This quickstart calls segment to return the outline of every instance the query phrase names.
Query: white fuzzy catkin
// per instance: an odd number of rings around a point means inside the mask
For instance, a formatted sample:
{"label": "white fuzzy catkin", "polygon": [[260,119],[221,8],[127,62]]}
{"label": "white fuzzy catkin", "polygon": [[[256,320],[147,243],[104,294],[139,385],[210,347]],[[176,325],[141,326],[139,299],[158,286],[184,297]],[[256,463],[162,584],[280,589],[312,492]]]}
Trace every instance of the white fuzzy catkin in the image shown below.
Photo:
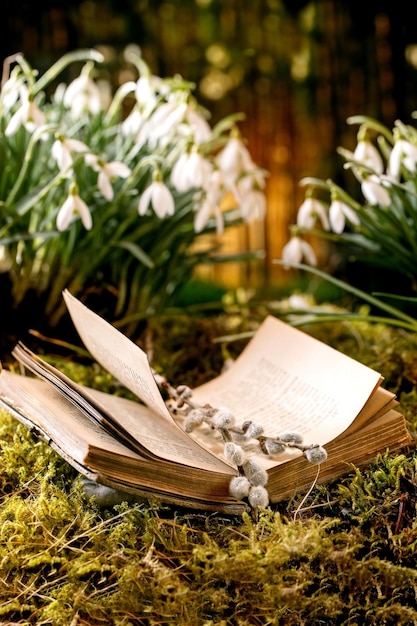
{"label": "white fuzzy catkin", "polygon": [[253,422],[252,421],[246,431],[246,436],[249,438],[256,438],[262,435],[264,431],[264,430],[263,426],[257,423]]}
{"label": "white fuzzy catkin", "polygon": [[249,504],[254,508],[263,507],[267,507],[269,502],[269,496],[267,490],[262,486],[252,486],[249,491],[248,498]]}
{"label": "white fuzzy catkin", "polygon": [[302,434],[296,431],[287,431],[283,433],[282,433],[279,438],[284,442],[288,443],[292,443],[300,445],[303,441],[303,437]]}
{"label": "white fuzzy catkin", "polygon": [[319,464],[323,462],[327,459],[327,451],[321,446],[315,446],[315,447],[305,450],[304,454],[307,460],[312,463]]}
{"label": "white fuzzy catkin", "polygon": [[230,410],[225,407],[220,407],[215,413],[212,420],[213,424],[216,428],[223,429],[227,429],[233,427],[234,423],[234,418]]}
{"label": "white fuzzy catkin", "polygon": [[184,428],[185,432],[189,433],[202,424],[205,416],[203,411],[199,409],[192,409],[185,418],[184,423]]}
{"label": "white fuzzy catkin", "polygon": [[268,455],[272,456],[279,455],[286,451],[287,448],[285,444],[273,439],[269,438],[267,438],[264,442],[264,446],[268,454]]}
{"label": "white fuzzy catkin", "polygon": [[224,446],[224,455],[227,461],[232,463],[237,466],[241,466],[243,463],[245,458],[245,454],[241,446],[233,442],[226,442]]}
{"label": "white fuzzy catkin", "polygon": [[249,459],[243,463],[243,469],[245,474],[252,485],[257,486],[263,486],[267,483],[268,479],[268,475],[265,469],[256,461],[252,459]]}
{"label": "white fuzzy catkin", "polygon": [[236,476],[231,479],[229,487],[229,491],[230,495],[238,500],[242,500],[248,496],[251,485],[248,479],[244,476]]}

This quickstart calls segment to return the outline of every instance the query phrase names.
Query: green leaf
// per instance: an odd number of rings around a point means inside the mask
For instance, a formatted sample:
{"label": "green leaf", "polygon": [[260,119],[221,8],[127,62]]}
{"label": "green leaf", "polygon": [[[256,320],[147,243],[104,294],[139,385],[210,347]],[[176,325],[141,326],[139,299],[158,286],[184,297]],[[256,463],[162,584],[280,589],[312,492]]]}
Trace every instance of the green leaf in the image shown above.
{"label": "green leaf", "polygon": [[116,247],[124,249],[128,251],[134,257],[147,267],[152,270],[155,266],[152,260],[140,246],[133,242],[127,241],[122,241],[111,245],[112,247]]}

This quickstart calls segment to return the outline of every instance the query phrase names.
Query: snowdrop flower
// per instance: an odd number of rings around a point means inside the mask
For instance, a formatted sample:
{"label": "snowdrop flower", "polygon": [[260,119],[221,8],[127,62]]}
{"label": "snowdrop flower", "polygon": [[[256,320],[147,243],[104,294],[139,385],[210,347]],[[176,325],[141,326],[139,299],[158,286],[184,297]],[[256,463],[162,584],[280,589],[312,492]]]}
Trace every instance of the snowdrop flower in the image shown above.
{"label": "snowdrop flower", "polygon": [[262,220],[265,218],[267,206],[266,197],[264,193],[259,187],[264,185],[264,179],[251,175],[247,175],[238,181],[234,190],[240,206],[240,210],[242,217],[245,222],[249,223],[255,220]]}
{"label": "snowdrop flower", "polygon": [[154,75],[150,76],[144,76],[139,78],[136,84],[135,96],[137,102],[140,106],[141,110],[149,112],[154,109],[157,102],[157,98],[156,93],[159,87],[163,87],[163,82],[160,77]]}
{"label": "snowdrop flower", "polygon": [[178,101],[174,99],[170,99],[169,101],[159,106],[149,119],[149,135],[156,144],[159,142],[166,144],[173,140],[179,134],[191,136],[196,144],[200,144],[211,140],[212,136],[212,132],[210,127],[206,120],[194,109],[187,103]]}
{"label": "snowdrop flower", "polygon": [[389,156],[388,171],[388,175],[398,181],[400,179],[401,165],[411,173],[415,172],[417,168],[417,147],[408,141],[403,139],[395,142],[394,146]]}
{"label": "snowdrop flower", "polygon": [[310,244],[297,236],[293,236],[290,240],[284,247],[282,251],[282,260],[290,264],[296,264],[301,263],[304,257],[308,264],[315,266],[317,263],[317,259],[314,251]]}
{"label": "snowdrop flower", "polygon": [[86,230],[90,230],[92,227],[92,219],[90,211],[88,207],[78,194],[78,190],[76,185],[72,185],[69,194],[67,198],[59,210],[57,217],[56,223],[58,231],[65,231],[72,222],[78,218],[81,218],[83,225]]}
{"label": "snowdrop flower", "polygon": [[189,190],[194,187],[198,187],[207,188],[209,185],[209,181],[213,168],[210,162],[196,149],[190,152],[186,152],[181,155],[173,167],[171,173],[171,181],[177,191],[184,192]]}
{"label": "snowdrop flower", "polygon": [[360,140],[357,145],[353,154],[353,159],[359,163],[364,165],[368,169],[373,169],[376,173],[380,174],[384,171],[384,166],[383,161],[381,155],[375,146],[368,140]]}
{"label": "snowdrop flower", "polygon": [[121,161],[114,161],[107,163],[93,154],[87,154],[85,160],[98,174],[98,189],[104,198],[109,201],[113,200],[114,193],[111,181],[117,177],[126,178],[130,175],[131,169]]}
{"label": "snowdrop flower", "polygon": [[379,178],[375,175],[371,175],[362,181],[361,186],[362,192],[365,198],[369,204],[374,205],[379,205],[383,207],[388,207],[391,203],[390,196],[388,192],[383,186]]}
{"label": "snowdrop flower", "polygon": [[168,187],[160,180],[157,177],[144,191],[141,196],[139,202],[138,211],[140,216],[145,215],[150,205],[151,205],[156,215],[161,219],[167,216],[173,215],[175,211],[175,206],[173,197]]}
{"label": "snowdrop flower", "polygon": [[207,185],[207,194],[195,215],[194,222],[194,229],[196,233],[201,233],[212,216],[214,217],[216,224],[216,234],[221,235],[224,231],[224,219],[220,204],[225,192],[223,174],[218,170],[214,170]]}
{"label": "snowdrop flower", "polygon": [[12,71],[10,76],[1,88],[0,97],[1,102],[7,112],[15,105],[18,100],[19,96],[20,90],[24,83],[24,78],[18,78],[16,71]]}
{"label": "snowdrop flower", "polygon": [[5,135],[8,136],[15,134],[22,125],[31,133],[37,128],[42,127],[45,123],[45,116],[35,103],[27,88],[22,85],[20,92],[21,104],[10,120],[5,130]]}
{"label": "snowdrop flower", "polygon": [[260,189],[253,189],[247,193],[242,200],[240,207],[241,213],[244,221],[248,223],[257,220],[263,220],[266,215],[267,204],[265,195]]}
{"label": "snowdrop flower", "polygon": [[80,75],[69,84],[65,92],[63,100],[65,106],[70,108],[75,118],[87,112],[94,114],[98,114],[102,110],[100,91],[97,85],[90,77],[91,66],[88,62],[84,67]]}
{"label": "snowdrop flower", "polygon": [[230,186],[235,184],[243,174],[256,168],[248,150],[241,139],[239,137],[231,136],[225,146],[220,152],[217,157],[217,164],[222,171],[226,180]]}
{"label": "snowdrop flower", "polygon": [[63,171],[69,169],[73,163],[73,158],[72,153],[74,152],[81,153],[90,151],[87,145],[81,141],[76,139],[68,138],[62,135],[58,135],[56,141],[53,143],[51,152],[57,163],[60,170]]}
{"label": "snowdrop flower", "polygon": [[338,199],[333,199],[330,205],[329,212],[329,220],[332,231],[338,234],[342,233],[345,227],[346,217],[354,226],[360,226],[360,221],[358,215],[350,206]]}
{"label": "snowdrop flower", "polygon": [[324,230],[328,231],[330,227],[327,211],[325,207],[318,199],[311,197],[307,197],[299,208],[297,216],[297,225],[304,228],[310,229],[314,227],[317,218],[319,219]]}

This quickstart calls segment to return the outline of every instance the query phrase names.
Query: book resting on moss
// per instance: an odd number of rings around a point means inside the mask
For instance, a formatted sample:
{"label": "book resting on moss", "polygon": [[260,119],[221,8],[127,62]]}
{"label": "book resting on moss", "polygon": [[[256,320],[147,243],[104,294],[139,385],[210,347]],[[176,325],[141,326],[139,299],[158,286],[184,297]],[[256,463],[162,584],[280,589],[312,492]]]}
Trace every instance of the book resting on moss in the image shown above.
{"label": "book resting on moss", "polygon": [[[237,513],[243,511],[246,505],[229,496],[229,484],[237,469],[223,456],[223,444],[207,425],[186,433],[182,413],[171,411],[158,386],[146,353],[131,340],[65,290],[63,296],[72,320],[85,347],[96,361],[137,397],[136,401],[81,386],[20,343],[12,353],[25,369],[25,375],[3,369],[0,375],[0,405],[49,444],[78,471],[94,481],[142,498],[158,498],[165,502],[192,508]],[[272,316],[268,316],[231,367],[210,381],[192,390],[193,400],[214,407],[226,407],[243,422],[254,419],[272,437],[286,430],[299,431],[306,442],[325,446],[328,456],[320,467],[318,483],[342,477],[353,465],[362,466],[387,449],[393,452],[411,444],[411,438],[394,394],[381,387],[383,379],[379,373]],[[268,473],[268,494],[272,503],[307,490],[316,478],[317,469],[297,450],[290,450],[278,458],[261,455],[256,456]]]}

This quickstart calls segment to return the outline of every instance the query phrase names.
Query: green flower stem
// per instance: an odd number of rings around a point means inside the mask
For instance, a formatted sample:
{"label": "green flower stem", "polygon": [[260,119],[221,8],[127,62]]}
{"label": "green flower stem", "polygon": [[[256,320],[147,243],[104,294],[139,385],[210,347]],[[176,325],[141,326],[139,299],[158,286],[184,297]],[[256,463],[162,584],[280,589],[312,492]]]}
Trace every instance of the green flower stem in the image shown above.
{"label": "green flower stem", "polygon": [[402,326],[408,330],[413,330],[417,331],[417,320],[402,311],[367,293],[314,267],[299,263],[291,263],[276,259],[272,263],[295,269],[302,270],[317,276],[329,282],[343,290],[348,292],[376,307],[388,313],[390,317],[397,320],[396,325]]}
{"label": "green flower stem", "polygon": [[15,200],[20,190],[22,185],[25,181],[28,173],[29,168],[32,164],[33,154],[36,146],[40,140],[42,134],[55,130],[54,125],[46,125],[36,130],[31,137],[27,147],[21,168],[14,184],[5,201],[5,205],[11,206]]}
{"label": "green flower stem", "polygon": [[361,115],[357,115],[351,116],[346,120],[349,125],[363,125],[368,128],[371,128],[378,133],[382,135],[391,143],[393,143],[394,139],[392,132],[384,125],[376,120],[367,116]]}
{"label": "green flower stem", "polygon": [[92,61],[101,64],[104,60],[104,56],[99,51],[92,49],[82,49],[80,50],[72,51],[65,54],[44,73],[35,84],[33,88],[33,93],[36,94],[44,89],[68,66],[75,62],[87,62]]}

